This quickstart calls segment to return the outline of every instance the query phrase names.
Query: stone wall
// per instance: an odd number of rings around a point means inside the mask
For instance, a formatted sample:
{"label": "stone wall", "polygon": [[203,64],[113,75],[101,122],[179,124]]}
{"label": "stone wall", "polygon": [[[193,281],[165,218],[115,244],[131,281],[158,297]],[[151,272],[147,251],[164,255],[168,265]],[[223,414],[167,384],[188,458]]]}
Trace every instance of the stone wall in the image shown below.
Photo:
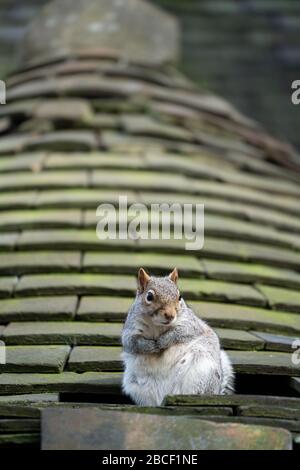
{"label": "stone wall", "polygon": [[18,45],[22,39],[26,25],[36,13],[48,0],[0,0],[0,78],[13,68],[16,62]]}
{"label": "stone wall", "polygon": [[300,147],[300,106],[296,107],[291,102],[291,84],[293,80],[300,79],[300,3],[295,0],[155,0],[180,18],[183,29],[183,69],[190,76],[229,100],[245,113],[262,122],[268,129],[284,139],[291,141]]}

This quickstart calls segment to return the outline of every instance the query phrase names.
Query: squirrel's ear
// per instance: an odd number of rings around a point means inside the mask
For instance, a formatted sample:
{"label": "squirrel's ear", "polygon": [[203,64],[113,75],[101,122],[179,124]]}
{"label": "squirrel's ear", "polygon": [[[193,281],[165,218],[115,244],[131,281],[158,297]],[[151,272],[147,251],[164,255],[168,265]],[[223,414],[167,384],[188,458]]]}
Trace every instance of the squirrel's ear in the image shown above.
{"label": "squirrel's ear", "polygon": [[140,292],[143,292],[146,286],[150,279],[150,276],[147,274],[143,268],[140,268],[138,272],[138,288]]}
{"label": "squirrel's ear", "polygon": [[169,274],[169,279],[175,283],[176,285],[178,278],[178,273],[177,268],[173,268],[175,269]]}

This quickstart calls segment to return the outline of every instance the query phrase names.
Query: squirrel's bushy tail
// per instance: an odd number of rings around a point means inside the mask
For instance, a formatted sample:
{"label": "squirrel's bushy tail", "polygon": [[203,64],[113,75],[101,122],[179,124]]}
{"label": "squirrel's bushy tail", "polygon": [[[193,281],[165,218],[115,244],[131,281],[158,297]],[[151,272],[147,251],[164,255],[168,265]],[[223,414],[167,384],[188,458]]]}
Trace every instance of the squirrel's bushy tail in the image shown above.
{"label": "squirrel's bushy tail", "polygon": [[221,390],[221,394],[224,395],[230,394],[234,393],[234,372],[229,358],[225,351],[221,350],[221,363],[223,375],[222,379]]}

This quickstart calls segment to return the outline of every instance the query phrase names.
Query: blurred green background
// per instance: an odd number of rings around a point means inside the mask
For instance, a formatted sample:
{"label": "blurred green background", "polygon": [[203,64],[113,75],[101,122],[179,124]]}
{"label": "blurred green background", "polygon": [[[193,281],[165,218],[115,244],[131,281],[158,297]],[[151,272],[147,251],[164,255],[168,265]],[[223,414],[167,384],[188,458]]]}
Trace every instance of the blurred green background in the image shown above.
{"label": "blurred green background", "polygon": [[[278,136],[292,142],[300,148],[300,107],[291,104],[291,84],[293,80],[300,79],[300,0],[151,0],[174,14],[180,20],[183,31],[183,55],[180,67],[189,76],[197,82],[229,100],[246,114],[263,123],[265,127]],[[48,0],[0,0],[0,78],[4,77],[6,73],[14,67],[17,56],[16,52],[26,26],[32,17]]]}

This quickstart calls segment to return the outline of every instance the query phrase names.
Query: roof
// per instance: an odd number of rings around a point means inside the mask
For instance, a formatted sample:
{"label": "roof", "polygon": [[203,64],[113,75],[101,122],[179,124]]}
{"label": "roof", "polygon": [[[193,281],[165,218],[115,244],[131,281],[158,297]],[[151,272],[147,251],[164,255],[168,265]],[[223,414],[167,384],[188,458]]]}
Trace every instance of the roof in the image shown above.
{"label": "roof", "polygon": [[[300,335],[300,209],[299,160],[292,147],[275,139],[221,98],[200,90],[168,66],[150,67],[142,62],[124,63],[105,51],[85,50],[25,64],[8,79],[8,104],[0,108],[2,135],[0,141],[0,338],[6,343],[7,363],[0,366],[0,416],[15,418],[0,422],[0,444],[39,445],[39,410],[49,406],[60,406],[62,402],[98,401],[98,407],[137,410],[120,396],[121,365],[120,356],[120,333],[125,315],[135,293],[135,275],[140,265],[156,274],[162,274],[177,265],[182,293],[198,315],[214,327],[233,361],[237,375],[237,394],[232,397],[169,397],[160,414],[197,414],[213,420],[280,426],[292,432],[296,442],[300,432],[299,409],[300,367],[292,362],[293,342]],[[95,209],[101,202],[116,203],[120,193],[133,202],[197,202],[205,204],[205,242],[202,251],[186,251],[182,240],[98,240],[95,233],[96,219]]]}

